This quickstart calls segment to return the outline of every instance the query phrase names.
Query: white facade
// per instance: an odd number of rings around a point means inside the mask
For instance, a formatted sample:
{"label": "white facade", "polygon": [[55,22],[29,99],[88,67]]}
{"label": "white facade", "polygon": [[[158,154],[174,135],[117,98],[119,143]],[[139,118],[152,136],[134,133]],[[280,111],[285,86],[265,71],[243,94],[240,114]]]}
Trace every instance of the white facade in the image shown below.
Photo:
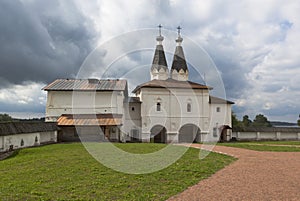
{"label": "white facade", "polygon": [[[231,136],[231,102],[219,98],[211,97],[209,93],[210,88],[204,85],[188,81],[188,67],[184,57],[183,49],[181,45],[183,39],[180,37],[176,40],[177,44],[170,74],[168,68],[162,44],[163,37],[158,35],[157,39],[158,43],[155,52],[152,65],[150,71],[151,77],[151,81],[139,85],[133,92],[136,97],[128,97],[127,86],[123,81],[123,88],[116,90],[113,88],[121,84],[119,80],[95,80],[91,83],[86,80],[59,80],[52,83],[43,89],[48,90],[46,116],[46,121],[56,121],[65,114],[73,114],[80,115],[95,114],[100,116],[104,114],[117,114],[122,116],[122,123],[111,126],[112,119],[105,125],[100,125],[106,138],[110,140],[113,139],[117,141],[136,141],[169,143],[184,142],[229,140]],[[58,125],[63,127],[67,135],[72,139],[75,125],[61,121]],[[78,132],[83,135],[90,133],[97,127],[92,128],[82,124]],[[77,88],[73,90],[69,86],[71,81],[73,84],[79,82],[85,86]],[[114,87],[107,88],[106,85],[114,83]],[[99,121],[106,120],[100,118]],[[96,89],[91,91],[91,88]]]}
{"label": "white facade", "polygon": [[59,117],[63,114],[120,114],[124,114],[124,109],[123,104],[125,96],[124,91],[87,91],[81,90],[83,91],[48,91],[47,95],[46,112],[46,122],[53,122],[57,121]]}

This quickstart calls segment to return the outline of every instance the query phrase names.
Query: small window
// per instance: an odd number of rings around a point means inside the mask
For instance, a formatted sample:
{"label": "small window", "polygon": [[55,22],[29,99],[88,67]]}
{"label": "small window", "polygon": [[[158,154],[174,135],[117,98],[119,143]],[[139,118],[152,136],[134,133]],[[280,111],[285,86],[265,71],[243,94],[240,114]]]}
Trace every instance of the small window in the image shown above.
{"label": "small window", "polygon": [[135,111],[135,107],[132,107],[131,110],[134,111]]}
{"label": "small window", "polygon": [[188,103],[187,106],[187,112],[191,112],[191,103]]}
{"label": "small window", "polygon": [[21,139],[20,146],[24,146],[24,141],[25,140]]}
{"label": "small window", "polygon": [[217,127],[214,127],[213,130],[213,135],[214,137],[218,137],[217,131]]}
{"label": "small window", "polygon": [[220,107],[217,107],[216,110],[216,112],[220,112],[221,108],[220,110]]}
{"label": "small window", "polygon": [[161,104],[159,103],[157,103],[156,111],[157,109],[157,111],[161,111]]}

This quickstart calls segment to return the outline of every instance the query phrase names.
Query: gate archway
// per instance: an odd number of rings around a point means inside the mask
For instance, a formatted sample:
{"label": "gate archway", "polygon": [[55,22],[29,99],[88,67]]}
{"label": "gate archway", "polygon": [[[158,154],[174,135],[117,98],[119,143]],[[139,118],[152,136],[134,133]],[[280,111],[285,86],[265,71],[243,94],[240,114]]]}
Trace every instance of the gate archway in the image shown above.
{"label": "gate archway", "polygon": [[151,141],[155,143],[166,143],[167,139],[167,131],[165,127],[160,125],[155,125],[157,126],[153,126],[150,132],[151,132]]}
{"label": "gate archway", "polygon": [[197,126],[193,124],[185,124],[180,128],[178,136],[178,142],[181,143],[191,143],[196,142],[201,140],[200,137],[200,128]]}

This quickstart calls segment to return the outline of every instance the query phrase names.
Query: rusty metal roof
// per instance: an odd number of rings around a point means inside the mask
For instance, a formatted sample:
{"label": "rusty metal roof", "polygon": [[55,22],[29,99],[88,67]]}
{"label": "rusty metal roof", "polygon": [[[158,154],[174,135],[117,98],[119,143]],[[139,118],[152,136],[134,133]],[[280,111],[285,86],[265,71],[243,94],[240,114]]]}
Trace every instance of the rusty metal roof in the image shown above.
{"label": "rusty metal roof", "polygon": [[189,81],[178,81],[170,78],[166,80],[152,80],[148,82],[142,84],[136,87],[133,91],[133,93],[135,93],[142,88],[175,88],[194,89],[205,89],[209,90],[213,88],[212,87]]}
{"label": "rusty metal roof", "polygon": [[62,114],[57,121],[57,125],[60,126],[113,126],[122,125],[122,115],[120,114],[73,114],[75,115],[69,114]]}
{"label": "rusty metal roof", "polygon": [[98,91],[123,91],[127,89],[127,81],[125,80],[113,79],[115,80],[108,80],[88,79],[58,79],[43,88],[43,90],[48,91],[75,91],[79,90]]}

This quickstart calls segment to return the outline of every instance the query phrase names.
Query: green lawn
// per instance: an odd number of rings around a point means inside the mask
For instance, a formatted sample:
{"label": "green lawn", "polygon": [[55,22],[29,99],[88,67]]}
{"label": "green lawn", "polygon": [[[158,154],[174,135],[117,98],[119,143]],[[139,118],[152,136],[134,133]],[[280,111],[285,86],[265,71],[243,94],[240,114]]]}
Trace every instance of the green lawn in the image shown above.
{"label": "green lawn", "polygon": [[300,141],[258,141],[256,142],[251,142],[251,143],[255,144],[259,144],[274,145],[295,145],[299,146],[298,145],[300,146]]}
{"label": "green lawn", "polygon": [[[154,173],[141,175],[133,175],[116,172],[103,166],[92,157],[88,153],[80,143],[75,143],[71,144],[59,144],[51,145],[35,148],[22,149],[16,156],[0,162],[0,200],[164,200],[184,190],[188,187],[197,183],[201,180],[208,177],[236,159],[231,157],[214,153],[210,153],[205,159],[199,161],[199,150],[190,148],[182,158],[172,165],[165,169]],[[119,148],[135,153],[148,153],[162,148],[167,145],[159,144],[135,144],[116,144]]]}
{"label": "green lawn", "polygon": [[[300,147],[293,146],[296,145],[300,145],[300,144],[296,144],[299,142],[295,141],[273,141],[271,142],[242,142],[222,143],[218,143],[218,145],[223,146],[227,146],[232,147],[241,148],[259,151],[265,151],[284,152],[300,152]],[[289,145],[287,146],[281,146],[283,145]]]}

